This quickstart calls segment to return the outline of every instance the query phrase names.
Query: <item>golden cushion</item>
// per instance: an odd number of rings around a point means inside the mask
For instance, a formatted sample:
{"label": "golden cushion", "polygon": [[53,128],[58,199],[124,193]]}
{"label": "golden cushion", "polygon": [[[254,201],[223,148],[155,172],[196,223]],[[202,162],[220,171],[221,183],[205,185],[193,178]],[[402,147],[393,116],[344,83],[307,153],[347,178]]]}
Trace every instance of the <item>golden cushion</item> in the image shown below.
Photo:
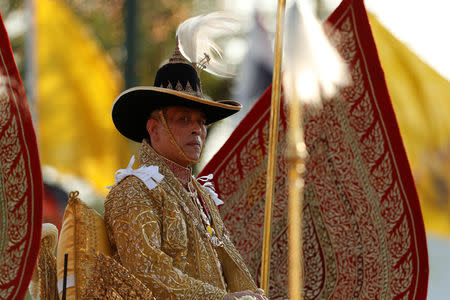
{"label": "golden cushion", "polygon": [[68,253],[67,270],[66,299],[81,299],[81,296],[86,287],[87,281],[90,277],[95,265],[94,253],[99,252],[108,256],[112,253],[108,239],[105,224],[103,218],[93,209],[89,207],[78,198],[79,192],[71,192],[69,195],[69,202],[66,208],[64,216],[57,248],[57,268],[58,290],[61,297],[62,291],[64,271],[64,255]]}

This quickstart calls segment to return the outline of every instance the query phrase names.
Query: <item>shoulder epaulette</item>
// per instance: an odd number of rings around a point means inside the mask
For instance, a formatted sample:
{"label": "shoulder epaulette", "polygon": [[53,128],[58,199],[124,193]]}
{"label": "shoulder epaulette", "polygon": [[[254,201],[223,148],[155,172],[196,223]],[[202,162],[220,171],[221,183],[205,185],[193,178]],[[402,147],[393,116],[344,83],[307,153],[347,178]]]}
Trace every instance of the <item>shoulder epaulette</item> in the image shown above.
{"label": "shoulder epaulette", "polygon": [[[122,180],[131,175],[138,177],[147,187],[150,190],[154,189],[158,184],[164,177],[159,171],[159,166],[154,165],[150,166],[143,166],[137,169],[132,169],[135,159],[134,155],[133,155],[127,168],[125,169],[121,169],[116,172],[114,176],[115,180],[114,184],[116,185],[122,181]],[[108,190],[114,186],[107,186]]]}

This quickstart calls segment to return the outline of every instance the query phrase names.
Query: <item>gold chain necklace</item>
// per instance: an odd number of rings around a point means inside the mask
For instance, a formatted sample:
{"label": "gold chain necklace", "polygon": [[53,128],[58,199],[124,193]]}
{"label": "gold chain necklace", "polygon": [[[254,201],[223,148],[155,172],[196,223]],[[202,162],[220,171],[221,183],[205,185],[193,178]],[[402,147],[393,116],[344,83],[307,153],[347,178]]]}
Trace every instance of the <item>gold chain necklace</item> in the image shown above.
{"label": "gold chain necklace", "polygon": [[[218,238],[214,229],[209,223],[205,229],[204,221],[200,222],[198,220],[191,211],[186,205],[183,201],[180,201],[180,204],[183,209],[187,215],[189,215],[195,226],[205,238],[209,240],[214,247],[223,247],[223,242]],[[189,191],[188,193],[192,200],[195,201],[198,196],[197,193],[194,193]],[[200,219],[201,217],[201,208],[200,210]],[[206,215],[205,218],[207,219]]]}

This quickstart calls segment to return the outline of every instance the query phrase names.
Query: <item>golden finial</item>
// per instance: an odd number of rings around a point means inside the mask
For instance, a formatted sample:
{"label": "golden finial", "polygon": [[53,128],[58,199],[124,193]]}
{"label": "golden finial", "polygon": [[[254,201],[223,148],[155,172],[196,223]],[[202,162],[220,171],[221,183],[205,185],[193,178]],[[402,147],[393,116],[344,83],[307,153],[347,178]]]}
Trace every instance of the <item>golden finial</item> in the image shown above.
{"label": "golden finial", "polygon": [[169,63],[187,63],[187,62],[183,56],[180,51],[179,46],[178,37],[176,40],[176,46],[174,51],[170,59],[169,58]]}

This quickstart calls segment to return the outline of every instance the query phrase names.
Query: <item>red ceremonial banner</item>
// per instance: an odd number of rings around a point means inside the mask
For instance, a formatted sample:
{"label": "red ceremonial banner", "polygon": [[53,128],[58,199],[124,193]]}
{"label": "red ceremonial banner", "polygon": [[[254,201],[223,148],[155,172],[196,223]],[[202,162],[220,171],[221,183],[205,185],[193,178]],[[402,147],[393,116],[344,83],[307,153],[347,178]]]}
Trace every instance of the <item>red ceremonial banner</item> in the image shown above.
{"label": "red ceremonial banner", "polygon": [[42,178],[36,138],[25,93],[13,56],[8,37],[3,21],[0,15],[0,299],[23,299],[27,290],[36,262],[39,250],[42,224]]}
{"label": "red ceremonial banner", "polygon": [[[391,103],[364,6],[361,0],[344,0],[327,21],[327,30],[329,37],[349,66],[353,84],[341,90],[338,96],[325,104],[320,112],[304,105],[304,131],[309,156],[306,163],[303,216],[304,299],[426,299],[429,273],[425,232],[417,194]],[[270,88],[257,102],[226,143],[199,175],[214,174],[213,182],[220,197],[225,203],[221,209],[222,216],[235,244],[244,258],[255,279],[260,277],[270,109]],[[287,176],[287,168],[285,155],[287,132],[287,108],[282,100],[280,115],[275,198],[273,216],[269,295],[271,299],[284,299],[288,297]]]}

